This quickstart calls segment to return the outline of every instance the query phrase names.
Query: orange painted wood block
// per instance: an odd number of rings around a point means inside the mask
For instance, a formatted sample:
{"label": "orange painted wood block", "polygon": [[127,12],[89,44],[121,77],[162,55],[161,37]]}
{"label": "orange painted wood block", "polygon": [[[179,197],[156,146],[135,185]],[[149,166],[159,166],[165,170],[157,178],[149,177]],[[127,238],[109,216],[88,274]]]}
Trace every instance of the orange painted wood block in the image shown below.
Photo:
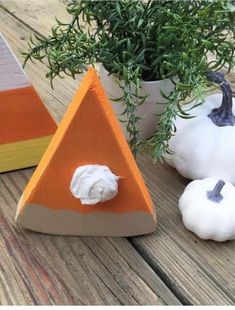
{"label": "orange painted wood block", "polygon": [[[25,190],[19,202],[16,217],[17,224],[28,229],[44,233],[70,235],[117,236],[128,236],[144,234],[154,231],[156,224],[156,216],[154,207],[141,175],[120,127],[94,69],[90,69],[84,79],[81,85],[40,163]],[[118,192],[115,197],[107,201],[99,202],[93,205],[85,205],[71,193],[71,182],[75,170],[85,165],[96,165],[107,166],[115,175],[121,177],[118,181]]]}
{"label": "orange painted wood block", "polygon": [[0,172],[3,172],[37,165],[40,160],[57,128],[56,124],[52,118],[33,87],[29,81],[24,71],[2,35],[0,33],[0,122],[1,126],[0,137]]}

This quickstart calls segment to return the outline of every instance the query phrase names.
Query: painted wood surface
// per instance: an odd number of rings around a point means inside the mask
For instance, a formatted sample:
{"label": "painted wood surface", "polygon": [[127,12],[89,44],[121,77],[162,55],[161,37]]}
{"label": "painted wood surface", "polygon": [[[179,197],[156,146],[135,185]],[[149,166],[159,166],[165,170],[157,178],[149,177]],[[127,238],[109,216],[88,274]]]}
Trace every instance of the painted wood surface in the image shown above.
{"label": "painted wood surface", "polygon": [[13,89],[30,86],[30,83],[27,77],[20,64],[15,56],[12,52],[9,46],[4,38],[0,32],[0,91],[3,91]]}
{"label": "painted wood surface", "polygon": [[[121,128],[94,68],[90,68],[87,72],[53,138],[21,198],[17,210],[16,222],[20,226],[34,231],[60,235],[87,236],[99,236],[126,237],[146,234],[155,231],[156,225],[156,216],[155,209],[148,191]],[[108,167],[116,176],[120,176],[117,196],[107,201],[100,202],[94,206],[85,206],[71,194],[71,181],[75,170],[85,164],[95,164]],[[98,178],[102,178],[99,172]]]}
{"label": "painted wood surface", "polygon": [[12,51],[4,36],[0,33],[0,119],[1,128],[0,137],[0,173],[34,166],[38,164],[50,141],[57,127],[54,121],[43,104],[40,98],[31,84],[19,61]]}
{"label": "painted wood surface", "polygon": [[[188,181],[179,176],[174,170],[165,165],[158,164],[154,167],[147,153],[139,158],[138,162],[157,208],[159,224],[155,233],[148,236],[129,239],[56,237],[37,234],[14,229],[14,215],[18,199],[34,170],[30,169],[14,173],[8,173],[0,176],[0,219],[3,232],[0,237],[0,303],[5,304],[63,304],[176,304],[180,302],[184,304],[235,304],[235,242],[227,242],[220,244],[210,241],[202,241],[186,230],[183,226],[177,206],[178,199]],[[53,24],[55,14],[65,21],[67,17],[62,0],[42,0],[37,2],[32,0],[0,0],[0,28],[9,41],[15,53],[20,57],[18,47],[26,48],[30,33],[36,32],[46,36]],[[62,117],[79,83],[80,78],[74,81],[68,78],[55,81],[55,90],[51,91],[49,83],[45,78],[46,65],[29,63],[25,70],[54,117],[59,121]],[[235,76],[234,72],[229,75],[235,89]]]}

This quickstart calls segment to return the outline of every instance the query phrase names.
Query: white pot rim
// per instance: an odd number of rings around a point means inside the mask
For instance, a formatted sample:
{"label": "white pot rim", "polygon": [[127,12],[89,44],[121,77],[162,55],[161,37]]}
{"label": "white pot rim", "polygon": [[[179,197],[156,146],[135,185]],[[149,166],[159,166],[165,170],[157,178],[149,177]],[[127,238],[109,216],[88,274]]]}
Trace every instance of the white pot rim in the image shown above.
{"label": "white pot rim", "polygon": [[[148,81],[140,80],[140,84],[143,85],[153,85],[160,84],[167,81],[171,81],[173,80],[174,82],[177,78],[178,77],[174,76],[173,77],[160,80]],[[110,74],[106,69],[102,63],[100,65],[100,71],[102,70],[104,72],[109,76],[114,76],[114,74]]]}

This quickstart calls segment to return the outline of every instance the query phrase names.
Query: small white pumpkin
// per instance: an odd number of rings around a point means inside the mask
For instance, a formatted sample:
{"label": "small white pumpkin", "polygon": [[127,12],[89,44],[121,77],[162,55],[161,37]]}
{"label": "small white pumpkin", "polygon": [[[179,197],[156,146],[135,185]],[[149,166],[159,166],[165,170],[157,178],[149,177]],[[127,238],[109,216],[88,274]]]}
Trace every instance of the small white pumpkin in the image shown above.
{"label": "small white pumpkin", "polygon": [[172,154],[166,156],[166,160],[171,166],[175,167],[180,174],[189,179],[200,179],[208,177],[220,178],[231,182],[235,185],[235,107],[235,98],[232,98],[232,91],[230,86],[224,78],[222,73],[209,73],[209,79],[220,85],[224,95],[218,94],[212,95],[206,98],[205,103],[196,107],[191,110],[192,115],[196,117],[189,119],[185,119],[178,117],[174,122],[176,129],[176,133],[170,138],[169,145]]}
{"label": "small white pumpkin", "polygon": [[196,180],[190,183],[185,189],[179,201],[179,209],[182,215],[182,219],[184,224],[187,229],[195,233],[199,237],[203,239],[209,239],[222,242],[228,240],[235,239],[235,188],[231,183],[212,178],[208,178],[201,180]]}

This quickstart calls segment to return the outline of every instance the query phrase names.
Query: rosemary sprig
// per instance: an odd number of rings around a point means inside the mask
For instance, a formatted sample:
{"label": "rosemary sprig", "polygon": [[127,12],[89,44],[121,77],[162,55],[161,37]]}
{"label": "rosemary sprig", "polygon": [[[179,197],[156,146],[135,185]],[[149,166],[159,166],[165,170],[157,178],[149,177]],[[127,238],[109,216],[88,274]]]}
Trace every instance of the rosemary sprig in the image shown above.
{"label": "rosemary sprig", "polygon": [[[197,100],[201,99],[208,84],[205,77],[209,70],[218,71],[222,68],[228,72],[235,66],[235,6],[233,0],[163,0],[159,1],[149,0],[122,0],[106,1],[66,0],[68,12],[71,16],[71,22],[67,24],[56,20],[56,25],[52,28],[51,35],[45,39],[37,36],[31,39],[28,52],[24,53],[25,63],[29,60],[47,61],[48,71],[47,77],[52,81],[57,76],[61,77],[68,75],[73,77],[85,71],[88,66],[101,62],[110,73],[114,74],[120,79],[124,94],[120,101],[124,102],[127,119],[127,127],[133,152],[137,153],[141,142],[151,143],[154,160],[161,160],[164,154],[170,151],[168,142],[174,131],[173,121],[175,116],[187,117],[183,112],[182,106],[189,96],[195,96]],[[144,101],[140,96],[140,80],[150,81],[177,76],[176,88],[173,93],[169,96],[164,113],[154,135],[147,141],[141,141],[138,126],[139,117],[136,112],[136,107]],[[213,61],[209,61],[208,57],[209,53],[214,55]]]}

